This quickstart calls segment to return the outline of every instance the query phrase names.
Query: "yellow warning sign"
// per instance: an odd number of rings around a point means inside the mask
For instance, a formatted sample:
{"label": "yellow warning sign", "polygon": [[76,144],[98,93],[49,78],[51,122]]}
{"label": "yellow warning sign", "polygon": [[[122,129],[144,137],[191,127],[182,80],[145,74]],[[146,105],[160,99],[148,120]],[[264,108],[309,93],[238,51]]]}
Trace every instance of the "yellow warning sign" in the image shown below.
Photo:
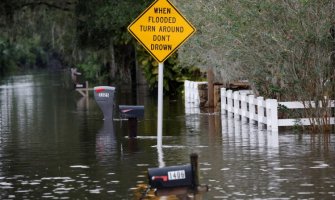
{"label": "yellow warning sign", "polygon": [[139,16],[129,25],[128,30],[145,48],[158,62],[162,63],[182,45],[196,30],[185,18],[169,0],[156,0]]}

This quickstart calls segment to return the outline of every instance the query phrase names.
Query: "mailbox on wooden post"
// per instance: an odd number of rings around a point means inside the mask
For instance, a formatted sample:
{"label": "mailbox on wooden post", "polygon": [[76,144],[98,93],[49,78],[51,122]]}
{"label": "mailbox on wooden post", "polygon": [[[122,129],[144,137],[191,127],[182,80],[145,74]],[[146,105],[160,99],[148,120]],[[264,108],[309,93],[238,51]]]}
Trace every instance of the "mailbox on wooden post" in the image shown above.
{"label": "mailbox on wooden post", "polygon": [[208,185],[200,185],[199,180],[198,155],[193,152],[190,156],[190,164],[185,165],[165,167],[159,168],[148,168],[148,174],[149,184],[151,188],[156,188],[156,196],[177,195],[185,195],[188,193],[200,194],[208,191]]}
{"label": "mailbox on wooden post", "polygon": [[98,105],[102,111],[104,116],[104,120],[108,120],[113,119],[113,111],[114,99],[115,87],[105,86],[97,86],[99,87],[94,87],[94,97]]}
{"label": "mailbox on wooden post", "polygon": [[149,185],[153,188],[162,189],[180,187],[193,187],[194,184],[192,172],[192,168],[190,164],[187,165],[175,166],[174,166],[159,168],[150,168],[148,169],[148,173]]}
{"label": "mailbox on wooden post", "polygon": [[144,106],[125,105],[120,105],[119,108],[121,117],[129,119],[128,120],[128,126],[129,132],[128,134],[130,138],[138,137],[137,136],[137,129],[138,119],[144,117]]}

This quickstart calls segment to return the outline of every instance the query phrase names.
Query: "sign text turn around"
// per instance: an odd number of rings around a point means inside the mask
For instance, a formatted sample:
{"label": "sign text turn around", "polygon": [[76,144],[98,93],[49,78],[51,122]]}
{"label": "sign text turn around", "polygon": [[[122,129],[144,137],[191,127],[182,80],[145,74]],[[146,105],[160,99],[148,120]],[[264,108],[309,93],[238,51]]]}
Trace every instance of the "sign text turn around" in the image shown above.
{"label": "sign text turn around", "polygon": [[156,0],[133,22],[129,25],[128,29],[130,32],[145,48],[159,63],[162,63],[173,53],[195,32],[195,28],[183,17],[173,4],[168,1],[170,0]]}

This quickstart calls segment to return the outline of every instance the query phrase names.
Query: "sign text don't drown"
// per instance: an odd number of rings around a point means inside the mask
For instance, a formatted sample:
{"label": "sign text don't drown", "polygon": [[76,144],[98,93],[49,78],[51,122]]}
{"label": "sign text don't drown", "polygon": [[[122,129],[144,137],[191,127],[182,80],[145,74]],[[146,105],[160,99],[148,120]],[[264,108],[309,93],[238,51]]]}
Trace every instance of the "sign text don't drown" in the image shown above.
{"label": "sign text don't drown", "polygon": [[144,11],[128,28],[129,30],[136,39],[154,56],[157,61],[162,62],[169,56],[189,37],[195,32],[195,29],[179,12],[168,0],[156,0],[153,4]]}

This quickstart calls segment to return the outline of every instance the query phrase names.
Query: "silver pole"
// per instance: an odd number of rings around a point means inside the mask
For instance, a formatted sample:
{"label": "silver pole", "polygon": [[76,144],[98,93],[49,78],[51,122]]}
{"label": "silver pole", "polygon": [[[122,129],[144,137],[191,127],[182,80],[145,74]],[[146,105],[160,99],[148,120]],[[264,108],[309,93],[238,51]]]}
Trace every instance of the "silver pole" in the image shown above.
{"label": "silver pole", "polygon": [[159,63],[159,67],[158,88],[158,111],[157,134],[157,147],[162,147],[162,139],[163,117],[163,77],[164,67],[164,63]]}

